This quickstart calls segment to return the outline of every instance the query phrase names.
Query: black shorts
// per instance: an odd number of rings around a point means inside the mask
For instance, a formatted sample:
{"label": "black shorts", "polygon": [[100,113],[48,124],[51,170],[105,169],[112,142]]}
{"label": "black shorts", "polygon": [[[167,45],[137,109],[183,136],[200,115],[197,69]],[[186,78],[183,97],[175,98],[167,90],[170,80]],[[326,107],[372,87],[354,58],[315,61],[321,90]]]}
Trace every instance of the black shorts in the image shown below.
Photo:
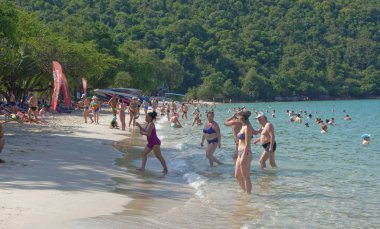
{"label": "black shorts", "polygon": [[[267,151],[269,151],[270,143],[270,142],[266,143],[261,146]],[[277,151],[276,150],[276,142],[274,142],[273,148],[273,152]]]}
{"label": "black shorts", "polygon": [[37,107],[31,107],[29,108],[33,111],[36,111],[37,109]]}

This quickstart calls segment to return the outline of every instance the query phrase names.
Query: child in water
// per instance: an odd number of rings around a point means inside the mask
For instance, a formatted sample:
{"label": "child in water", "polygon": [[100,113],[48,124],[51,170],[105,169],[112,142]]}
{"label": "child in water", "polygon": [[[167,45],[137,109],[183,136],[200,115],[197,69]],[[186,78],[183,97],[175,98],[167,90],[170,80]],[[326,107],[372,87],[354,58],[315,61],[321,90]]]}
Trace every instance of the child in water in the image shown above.
{"label": "child in water", "polygon": [[369,144],[370,136],[369,134],[363,134],[362,136],[363,140],[362,144],[364,145],[368,145]]}
{"label": "child in water", "polygon": [[321,130],[322,128],[321,133],[323,134],[327,133],[327,125],[323,124],[322,126],[321,124]]}

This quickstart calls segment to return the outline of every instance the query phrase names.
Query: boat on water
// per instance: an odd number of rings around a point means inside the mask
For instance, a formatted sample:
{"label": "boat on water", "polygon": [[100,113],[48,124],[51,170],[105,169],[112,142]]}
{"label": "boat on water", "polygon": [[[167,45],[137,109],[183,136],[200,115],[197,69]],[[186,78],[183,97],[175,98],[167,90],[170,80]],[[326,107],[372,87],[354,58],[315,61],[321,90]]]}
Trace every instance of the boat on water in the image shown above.
{"label": "boat on water", "polygon": [[158,98],[159,106],[161,106],[163,102],[163,100],[168,101],[166,102],[173,100],[178,104],[180,104],[182,100],[185,95],[176,93],[166,93],[165,92],[163,96],[153,96],[149,97],[147,96],[143,96],[143,91],[138,89],[132,88],[107,88],[105,89],[96,89],[95,88],[94,93],[99,99],[103,100],[107,100],[111,99],[113,95],[116,95],[124,101],[122,102],[124,102],[129,105],[133,97],[138,97],[141,102],[145,100],[149,102],[151,97]]}
{"label": "boat on water", "polygon": [[141,100],[147,99],[147,97],[142,96],[143,92],[143,91],[138,89],[132,88],[107,88],[105,89],[96,89],[94,90],[94,94],[98,97],[103,100],[107,100],[111,99],[113,95],[116,95],[123,100],[123,102],[127,103],[128,104],[130,103],[133,97],[137,97]]}

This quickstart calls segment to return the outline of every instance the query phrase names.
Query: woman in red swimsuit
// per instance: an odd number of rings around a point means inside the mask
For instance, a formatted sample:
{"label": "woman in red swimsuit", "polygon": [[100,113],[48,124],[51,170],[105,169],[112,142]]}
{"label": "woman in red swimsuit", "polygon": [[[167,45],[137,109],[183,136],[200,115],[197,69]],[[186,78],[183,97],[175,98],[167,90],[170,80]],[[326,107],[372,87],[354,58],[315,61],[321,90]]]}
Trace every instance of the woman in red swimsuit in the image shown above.
{"label": "woman in red swimsuit", "polygon": [[155,125],[154,126],[153,120],[155,120],[157,116],[157,114],[154,110],[153,112],[149,112],[145,119],[145,121],[149,124],[144,128],[137,122],[136,121],[136,126],[140,128],[140,133],[147,136],[147,139],[148,143],[144,149],[142,153],[142,161],[141,168],[137,169],[144,172],[145,168],[147,160],[147,155],[153,150],[154,153],[157,158],[161,163],[163,168],[163,173],[167,173],[168,171],[165,160],[162,155],[161,152],[160,146],[161,142],[157,136]]}

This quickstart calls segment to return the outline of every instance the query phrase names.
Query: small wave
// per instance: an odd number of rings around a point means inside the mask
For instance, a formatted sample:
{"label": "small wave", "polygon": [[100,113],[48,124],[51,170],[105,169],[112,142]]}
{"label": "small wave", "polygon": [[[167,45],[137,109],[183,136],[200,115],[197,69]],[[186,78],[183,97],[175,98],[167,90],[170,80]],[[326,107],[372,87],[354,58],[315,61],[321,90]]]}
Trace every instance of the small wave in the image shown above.
{"label": "small wave", "polygon": [[187,173],[182,177],[184,177],[189,185],[195,189],[196,189],[196,196],[197,196],[202,199],[206,198],[205,197],[203,194],[202,190],[200,189],[203,184],[205,184],[206,180],[206,179],[199,175],[195,173]]}

